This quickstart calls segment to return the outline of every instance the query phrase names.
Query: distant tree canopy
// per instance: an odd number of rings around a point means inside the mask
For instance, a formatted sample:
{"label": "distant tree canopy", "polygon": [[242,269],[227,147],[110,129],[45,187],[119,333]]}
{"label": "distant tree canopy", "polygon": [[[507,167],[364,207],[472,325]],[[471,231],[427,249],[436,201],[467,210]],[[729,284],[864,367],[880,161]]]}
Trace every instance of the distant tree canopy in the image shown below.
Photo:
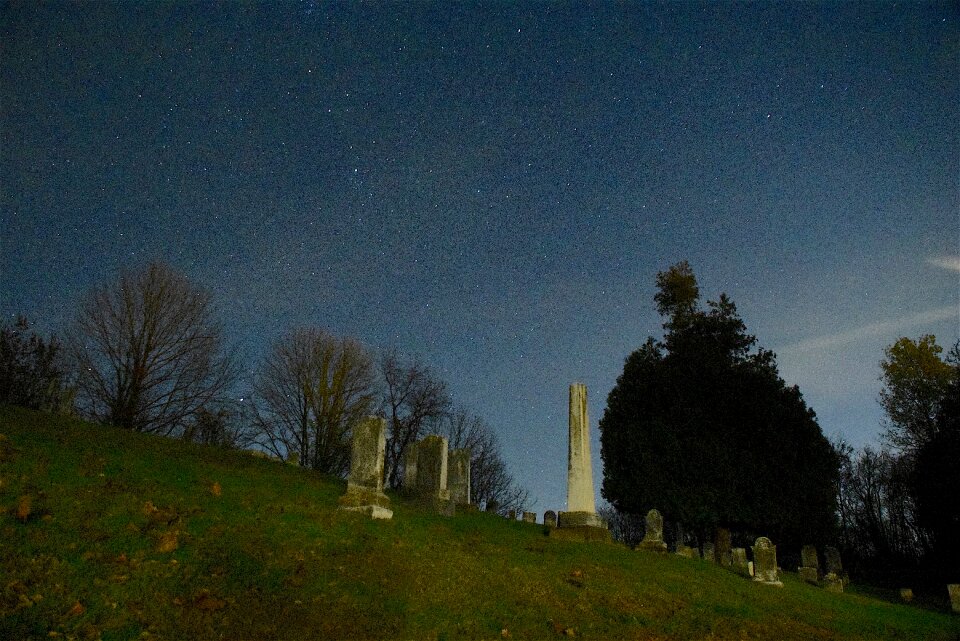
{"label": "distant tree canopy", "polygon": [[885,349],[885,357],[880,363],[884,387],[880,394],[880,402],[889,418],[884,437],[888,443],[900,451],[910,453],[918,450],[935,436],[938,430],[937,416],[942,402],[947,398],[949,386],[957,380],[956,367],[941,359],[942,347],[938,345],[933,335],[923,335],[917,342],[904,336]]}
{"label": "distant tree canopy", "polygon": [[789,546],[830,540],[835,530],[837,457],[796,386],[788,387],[779,376],[773,352],[754,348],[757,340],[747,332],[733,302],[725,295],[701,308],[697,283],[690,267],[685,261],[658,275],[657,309],[666,316],[664,340],[650,339],[626,359],[623,372],[608,398],[607,407],[599,424],[604,472],[602,495],[620,512],[642,514],[653,507],[707,539],[717,527],[766,536]]}
{"label": "distant tree canopy", "polygon": [[55,338],[46,339],[30,329],[29,321],[21,316],[12,324],[4,324],[0,330],[0,403],[12,404],[40,410],[70,410],[72,402],[72,392],[66,384],[66,372],[62,357],[61,343]]}
{"label": "distant tree canopy", "polygon": [[887,347],[880,362],[882,387],[879,400],[886,414],[882,449],[867,446],[858,451],[842,442],[836,447],[842,458],[839,488],[840,543],[849,564],[862,578],[892,587],[909,583],[918,586],[939,586],[954,579],[960,564],[960,509],[960,437],[960,343],[955,344],[945,359],[934,335],[924,335],[916,340],[903,336]]}

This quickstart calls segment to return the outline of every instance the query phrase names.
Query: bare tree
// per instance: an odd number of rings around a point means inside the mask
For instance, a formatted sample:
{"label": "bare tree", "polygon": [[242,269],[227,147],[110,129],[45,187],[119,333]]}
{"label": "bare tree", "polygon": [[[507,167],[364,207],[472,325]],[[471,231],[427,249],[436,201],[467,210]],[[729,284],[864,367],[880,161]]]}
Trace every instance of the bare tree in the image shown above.
{"label": "bare tree", "polygon": [[639,544],[645,533],[645,517],[641,515],[619,512],[612,506],[608,504],[599,508],[597,512],[608,524],[613,540],[622,543],[632,548]]}
{"label": "bare tree", "polygon": [[307,328],[296,330],[277,341],[263,364],[257,380],[251,418],[260,445],[282,459],[298,454],[302,466],[342,476],[349,467],[349,436],[352,425],[375,409],[374,370],[372,358],[362,344],[351,338],[339,338],[319,329]]}
{"label": "bare tree", "polygon": [[474,416],[462,409],[457,409],[446,413],[441,422],[441,433],[448,438],[450,449],[470,448],[471,454],[471,500],[478,505],[489,505],[496,503],[498,512],[505,514],[511,509],[521,512],[529,507],[529,492],[516,483],[503,460],[496,434],[480,417]]}
{"label": "bare tree", "polygon": [[196,413],[223,395],[236,376],[234,359],[223,352],[223,327],[215,319],[210,293],[192,283],[184,276],[164,263],[154,263],[138,271],[124,272],[117,282],[91,291],[83,302],[70,341],[79,376],[78,385],[81,408],[94,418],[126,429],[168,435],[182,429]]}
{"label": "bare tree", "polygon": [[384,353],[379,364],[384,384],[384,392],[381,411],[387,418],[390,432],[385,459],[386,481],[389,486],[394,488],[402,486],[402,459],[409,445],[417,441],[449,411],[451,401],[446,386],[431,369],[416,359],[403,359],[394,349]]}

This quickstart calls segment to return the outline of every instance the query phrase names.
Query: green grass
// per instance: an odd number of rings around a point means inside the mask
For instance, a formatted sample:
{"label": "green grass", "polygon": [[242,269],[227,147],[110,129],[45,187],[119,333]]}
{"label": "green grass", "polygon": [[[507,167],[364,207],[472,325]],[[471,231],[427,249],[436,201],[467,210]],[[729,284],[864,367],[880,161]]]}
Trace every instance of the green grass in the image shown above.
{"label": "green grass", "polygon": [[[394,520],[382,522],[335,510],[344,482],[269,460],[91,425],[80,421],[10,408],[0,408],[0,507],[0,639],[500,639],[550,639],[571,633],[585,639],[960,639],[960,617],[848,593],[835,595],[804,584],[788,573],[782,590],[757,584],[702,561],[630,551],[617,545],[575,543],[545,537],[543,528],[477,513],[445,518],[424,513],[394,497]],[[24,523],[16,514],[24,496],[32,505]]]}

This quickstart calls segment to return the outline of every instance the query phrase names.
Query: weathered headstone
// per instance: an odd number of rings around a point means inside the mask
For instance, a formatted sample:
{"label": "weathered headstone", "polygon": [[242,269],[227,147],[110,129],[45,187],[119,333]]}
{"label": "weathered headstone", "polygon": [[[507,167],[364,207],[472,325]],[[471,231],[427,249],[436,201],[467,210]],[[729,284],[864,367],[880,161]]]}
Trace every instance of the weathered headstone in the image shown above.
{"label": "weathered headstone", "polygon": [[914,595],[911,588],[902,588],[899,590],[900,596],[902,601],[906,603],[912,603]]}
{"label": "weathered headstone", "polygon": [[948,584],[947,586],[948,594],[953,612],[960,613],[960,584]]}
{"label": "weathered headstone", "polygon": [[557,515],[555,511],[549,510],[544,513],[544,525],[551,527],[556,527],[557,523]]}
{"label": "weathered headstone", "polygon": [[417,490],[417,461],[418,457],[417,448],[417,442],[408,443],[404,456],[403,491],[408,494],[415,494]]}
{"label": "weathered headstone", "polygon": [[747,570],[750,577],[755,577],[755,565],[754,561],[748,561],[747,566]]}
{"label": "weathered headstone", "polygon": [[346,493],[339,499],[339,509],[363,512],[377,519],[391,519],[393,513],[389,506],[391,501],[383,492],[383,473],[385,446],[385,419],[374,417],[368,417],[354,426],[352,439],[351,464]]}
{"label": "weathered headstone", "polygon": [[705,542],[703,545],[703,559],[709,562],[714,563],[716,562],[715,547],[714,543],[710,542]]}
{"label": "weathered headstone", "polygon": [[729,529],[725,528],[718,528],[716,532],[715,549],[716,562],[725,567],[732,565],[731,548],[731,534]]}
{"label": "weathered headstone", "polygon": [[688,546],[682,543],[677,543],[675,553],[680,556],[693,559],[695,558],[699,558],[699,550],[696,548]]}
{"label": "weathered headstone", "polygon": [[830,592],[841,593],[843,592],[843,581],[839,576],[833,573],[829,573],[824,576],[822,582],[824,589]]}
{"label": "weathered headstone", "polygon": [[569,389],[569,425],[567,511],[558,513],[558,527],[550,532],[552,536],[582,540],[595,540],[610,541],[610,534],[606,523],[596,514],[590,448],[589,420],[587,410],[587,387],[580,383],[573,383]]}
{"label": "weathered headstone", "polygon": [[769,585],[782,586],[782,582],[779,581],[777,565],[776,548],[768,538],[764,537],[759,537],[752,548],[754,560],[754,580]]}
{"label": "weathered headstone", "polygon": [[738,548],[731,548],[731,564],[733,569],[737,572],[744,575],[750,574],[748,571],[748,562],[745,548],[736,547]]}
{"label": "weathered headstone", "polygon": [[467,447],[450,451],[449,457],[448,487],[452,499],[459,506],[468,506],[471,501],[470,475],[471,471],[471,451]]}
{"label": "weathered headstone", "polygon": [[486,512],[497,513],[499,510],[499,503],[495,500],[488,500],[486,504]]}
{"label": "weathered headstone", "polygon": [[840,554],[836,547],[828,546],[824,547],[824,563],[825,573],[823,577],[823,583],[826,590],[833,592],[842,593],[845,582]]}
{"label": "weathered headstone", "polygon": [[287,452],[286,463],[293,466],[300,466],[300,461],[301,457],[299,452],[291,450]]}
{"label": "weathered headstone", "polygon": [[824,556],[825,572],[835,574],[839,577],[842,576],[843,570],[840,553],[837,548],[829,546],[824,547]]}
{"label": "weathered headstone", "polygon": [[517,511],[514,509],[509,509],[507,515],[507,519],[510,520],[516,520],[517,516]]}
{"label": "weathered headstone", "polygon": [[801,550],[801,565],[798,569],[798,574],[801,580],[817,586],[819,579],[819,563],[816,548],[812,545],[804,545]]}
{"label": "weathered headstone", "polygon": [[536,523],[537,518],[537,514],[534,512],[523,511],[522,516],[522,521],[528,523]]}
{"label": "weathered headstone", "polygon": [[421,502],[441,514],[452,516],[454,512],[454,504],[450,497],[450,493],[447,486],[448,476],[448,447],[446,438],[436,435],[425,436],[417,445],[416,480],[416,492]]}
{"label": "weathered headstone", "polygon": [[667,552],[667,546],[663,539],[663,518],[659,511],[655,509],[651,509],[647,514],[645,520],[645,532],[643,540],[638,544],[637,549],[659,552]]}

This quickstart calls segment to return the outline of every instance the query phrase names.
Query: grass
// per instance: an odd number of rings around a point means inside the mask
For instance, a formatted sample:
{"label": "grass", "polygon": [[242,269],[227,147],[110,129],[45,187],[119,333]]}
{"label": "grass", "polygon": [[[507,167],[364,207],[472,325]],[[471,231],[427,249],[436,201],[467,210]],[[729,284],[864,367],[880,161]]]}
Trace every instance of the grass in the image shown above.
{"label": "grass", "polygon": [[201,447],[13,408],[0,408],[0,511],[0,636],[4,639],[544,639],[574,636],[589,639],[960,639],[960,616],[887,602],[859,593],[832,594],[804,584],[788,573],[782,590],[757,584],[702,561],[630,551],[617,545],[575,543],[545,537],[543,528],[479,513],[446,518],[422,512],[393,496],[394,520],[376,521],[335,509],[344,482],[248,454]]}

